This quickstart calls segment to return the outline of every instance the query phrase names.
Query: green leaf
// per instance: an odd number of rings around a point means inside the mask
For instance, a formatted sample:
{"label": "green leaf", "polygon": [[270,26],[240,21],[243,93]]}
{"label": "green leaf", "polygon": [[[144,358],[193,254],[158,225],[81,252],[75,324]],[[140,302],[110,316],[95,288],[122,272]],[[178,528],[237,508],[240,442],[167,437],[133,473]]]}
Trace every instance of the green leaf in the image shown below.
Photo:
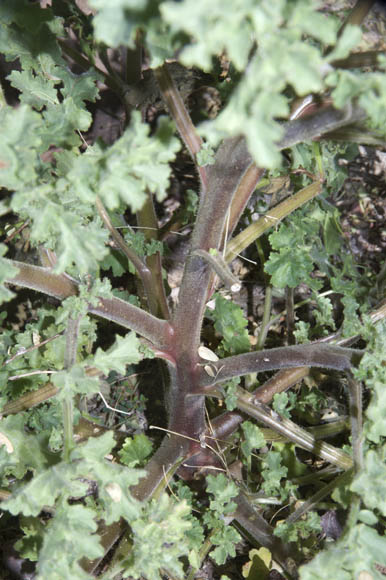
{"label": "green leaf", "polygon": [[19,189],[34,183],[36,176],[36,169],[35,167],[38,162],[38,156],[37,151],[40,149],[42,142],[41,134],[42,130],[42,123],[39,114],[33,111],[26,105],[21,105],[16,109],[9,107],[5,107],[0,110],[0,125],[2,129],[2,138],[0,142],[0,185],[8,189]]}
{"label": "green leaf", "polygon": [[339,540],[331,546],[325,551],[320,553],[308,564],[300,568],[300,580],[325,580],[326,576],[339,580],[352,580],[352,578],[358,578],[366,572],[375,580],[382,580],[383,575],[380,569],[386,565],[386,540],[384,536],[379,536],[375,530],[363,524],[355,526]]}
{"label": "green leaf", "polygon": [[85,494],[87,490],[87,484],[84,482],[75,482],[71,481],[71,468],[66,464],[62,463],[52,467],[37,475],[28,483],[21,488],[8,500],[2,506],[13,514],[22,513],[27,516],[38,516],[44,506],[53,506],[59,496],[63,495],[67,497],[71,494],[75,496],[81,496]]}
{"label": "green leaf", "polygon": [[97,146],[89,147],[85,154],[76,159],[67,177],[70,183],[76,186],[80,198],[85,202],[94,202],[96,193],[100,196],[108,209],[117,209],[122,201],[126,204],[135,212],[142,208],[147,198],[146,190],[154,194],[159,202],[165,198],[169,182],[170,171],[169,162],[173,160],[180,146],[178,139],[173,136],[172,126],[166,118],[160,120],[157,132],[150,138],[149,133],[149,126],[141,122],[140,112],[133,112],[130,125],[119,139],[109,148],[103,149]]}
{"label": "green leaf", "polygon": [[333,330],[335,330],[335,322],[333,318],[333,306],[331,301],[328,297],[316,295],[316,301],[317,309],[314,312],[315,319],[319,327],[329,327]]}
{"label": "green leaf", "polygon": [[47,104],[58,105],[59,103],[56,90],[54,87],[59,81],[59,79],[52,80],[39,76],[34,75],[30,69],[26,71],[13,71],[8,77],[8,79],[15,88],[22,92],[20,99],[22,103],[25,103],[34,107],[35,109],[40,110]]}
{"label": "green leaf", "polygon": [[306,279],[310,280],[310,274],[313,270],[313,262],[308,254],[297,252],[289,248],[281,249],[279,253],[271,253],[269,260],[265,263],[264,270],[271,275],[271,280],[273,285],[278,288],[283,288],[287,287],[294,288]]}
{"label": "green leaf", "polygon": [[[41,111],[43,106],[42,117],[45,122],[41,135],[43,151],[54,145],[80,145],[80,137],[74,130],[87,130],[92,122],[91,114],[85,109],[85,100],[94,101],[98,91],[96,85],[97,75],[91,69],[78,76],[70,71],[67,64],[62,57],[57,41],[58,36],[65,36],[62,20],[54,16],[50,8],[41,8],[37,5],[26,6],[22,0],[16,0],[13,4],[8,0],[4,0],[5,10],[0,16],[0,50],[11,60],[20,59],[22,71],[13,71],[9,78],[14,87],[21,91],[20,101],[26,103]],[[59,83],[63,86],[59,89],[55,88]]]}
{"label": "green leaf", "polygon": [[224,564],[228,556],[235,557],[236,553],[235,545],[242,538],[235,528],[229,526],[225,527],[225,526],[215,532],[211,537],[212,543],[218,546],[210,552],[210,557],[219,565]]}
{"label": "green leaf", "polygon": [[232,512],[236,508],[236,504],[230,500],[238,495],[238,489],[236,484],[228,479],[223,473],[216,476],[208,475],[207,478],[207,491],[214,496],[210,503],[210,509],[221,515],[224,515]]}
{"label": "green leaf", "polygon": [[378,520],[377,516],[373,513],[375,512],[365,509],[360,510],[360,511],[358,515],[358,520],[366,524],[371,526],[375,526],[377,524]]}
{"label": "green leaf", "polygon": [[245,457],[248,458],[254,449],[259,449],[265,446],[266,442],[264,437],[261,431],[258,426],[254,424],[249,421],[244,421],[241,426],[244,434],[245,439],[241,444],[241,449]]}
{"label": "green leaf", "polygon": [[109,461],[105,458],[116,444],[113,433],[110,431],[97,438],[90,438],[85,444],[74,449],[70,457],[75,463],[77,477],[81,478],[86,474],[98,484],[98,501],[104,508],[104,518],[107,524],[117,521],[123,516],[129,524],[141,516],[141,505],[128,491],[130,487],[137,484],[140,478],[145,475],[144,470],[128,468]]}
{"label": "green leaf", "polygon": [[383,135],[385,130],[386,108],[386,104],[383,97],[386,84],[384,72],[375,72],[362,74],[352,71],[338,69],[329,74],[326,80],[329,85],[335,87],[331,94],[333,98],[335,106],[339,108],[356,97],[360,106],[364,108],[371,121],[371,126],[375,128],[380,128]]}
{"label": "green leaf", "polygon": [[264,458],[262,465],[263,468],[261,474],[264,480],[262,487],[267,495],[272,495],[281,494],[282,491],[280,482],[282,478],[286,477],[288,471],[286,467],[282,465],[282,458],[280,453],[275,451],[269,451]]}
{"label": "green leaf", "polygon": [[10,300],[14,297],[14,293],[12,292],[6,287],[4,285],[5,280],[10,279],[18,273],[18,269],[13,266],[6,260],[1,257],[7,252],[7,248],[4,244],[0,244],[0,305],[4,302],[6,302]]}
{"label": "green leaf", "polygon": [[289,394],[285,392],[280,393],[276,393],[273,398],[273,409],[283,417],[290,418],[290,411],[295,407],[295,401],[291,398]]}
{"label": "green leaf", "polygon": [[336,45],[330,53],[329,51],[328,60],[331,62],[335,60],[342,59],[346,58],[352,50],[356,46],[358,45],[362,37],[362,33],[359,27],[348,24],[344,28],[340,35],[340,36]]}
{"label": "green leaf", "polygon": [[22,557],[34,562],[38,560],[38,555],[41,548],[44,534],[44,524],[36,518],[31,517],[19,516],[20,525],[24,535],[15,544],[15,548],[20,555]]}
{"label": "green leaf", "polygon": [[104,0],[90,0],[90,6],[94,8],[98,11],[93,21],[96,39],[101,41],[110,46],[115,47],[123,45],[134,47],[136,30],[143,20],[142,14],[148,6],[148,0],[114,0],[107,2]]}
{"label": "green leaf", "polygon": [[281,538],[286,543],[299,541],[299,539],[304,540],[308,538],[311,534],[320,533],[321,531],[320,518],[316,512],[308,512],[306,519],[299,520],[296,522],[284,522],[277,525],[274,531],[274,535]]}
{"label": "green leaf", "polygon": [[207,143],[203,143],[203,144],[199,152],[197,153],[196,158],[197,162],[199,166],[209,166],[214,164],[215,162],[215,153],[212,147]]}
{"label": "green leaf", "polygon": [[45,580],[49,578],[53,580],[60,580],[74,578],[81,580],[90,580],[90,575],[84,571],[79,562],[82,557],[86,557],[92,560],[103,556],[104,550],[100,543],[100,537],[95,533],[97,529],[96,514],[91,510],[81,505],[71,505],[62,503],[56,510],[54,518],[48,523],[37,567],[37,580]]}
{"label": "green leaf", "polygon": [[165,2],[161,4],[160,12],[176,35],[182,32],[190,38],[190,43],[181,46],[180,61],[188,66],[196,65],[205,70],[210,70],[216,58],[225,53],[238,72],[248,68],[248,74],[237,80],[237,85],[225,107],[215,120],[203,124],[201,130],[211,144],[217,144],[223,137],[242,134],[246,137],[249,149],[258,165],[271,168],[280,165],[282,159],[275,149],[274,142],[280,139],[281,129],[275,118],[286,117],[289,113],[287,100],[281,94],[289,85],[300,95],[320,91],[324,85],[324,77],[327,59],[317,41],[333,45],[336,39],[337,25],[336,20],[318,12],[316,4],[304,1],[291,3],[281,0],[273,3],[239,0],[235,4],[234,0],[215,0],[209,12],[205,0],[185,0],[181,2]]}
{"label": "green leaf", "polygon": [[296,343],[299,344],[309,343],[310,341],[310,337],[309,339],[311,324],[303,321],[299,321],[295,323],[295,328],[294,335],[296,339]]}
{"label": "green leaf", "polygon": [[130,332],[125,337],[117,336],[116,342],[114,344],[109,350],[105,352],[100,348],[98,348],[93,359],[93,365],[101,370],[106,375],[108,375],[110,371],[114,370],[119,373],[124,374],[127,365],[137,363],[142,359],[142,355],[139,350],[140,342],[134,332]]}
{"label": "green leaf", "polygon": [[365,413],[367,419],[364,427],[364,431],[368,439],[375,443],[379,443],[382,437],[386,437],[386,368],[384,362],[384,346],[386,339],[386,321],[380,321],[374,326],[368,318],[366,326],[362,328],[362,332],[365,338],[368,342],[368,347],[358,369],[354,371],[355,377],[359,380],[365,381],[367,388],[371,390],[372,396]]}
{"label": "green leaf", "polygon": [[183,30],[197,40],[184,48],[181,58],[183,63],[188,66],[197,65],[204,70],[210,70],[212,62],[212,55],[220,54],[225,51],[238,69],[242,70],[246,65],[253,41],[253,30],[249,17],[250,7],[248,2],[228,0],[224,2],[212,2],[209,12],[205,0],[186,0],[182,2],[164,2],[161,6],[162,15],[175,31]]}
{"label": "green leaf", "polygon": [[29,471],[36,473],[44,472],[54,458],[50,453],[45,450],[45,442],[44,437],[39,437],[33,434],[30,434],[25,431],[26,413],[20,413],[16,415],[11,415],[1,420],[0,429],[2,436],[2,442],[7,441],[8,445],[8,449],[3,443],[0,447],[0,472],[3,483],[7,484],[7,476],[11,476],[21,479]]}
{"label": "green leaf", "polygon": [[87,376],[84,368],[79,365],[75,365],[70,369],[61,371],[52,376],[52,381],[55,386],[59,388],[59,391],[56,396],[61,401],[79,394],[94,394],[100,391],[100,386],[97,378]]}
{"label": "green leaf", "polygon": [[158,500],[149,502],[141,517],[131,524],[134,543],[131,552],[123,564],[126,574],[135,578],[144,577],[150,580],[161,580],[161,569],[167,569],[169,573],[179,577],[184,577],[182,561],[178,560],[183,556],[189,556],[189,546],[186,533],[191,527],[191,522],[187,519],[191,510],[185,501],[176,502],[164,493]]}
{"label": "green leaf", "polygon": [[269,574],[272,559],[272,555],[270,551],[266,548],[263,547],[258,550],[253,548],[248,554],[250,561],[246,563],[243,567],[242,572],[243,578],[247,578],[247,580],[266,580]]}
{"label": "green leaf", "polygon": [[137,434],[132,438],[127,438],[122,446],[121,450],[119,452],[120,459],[123,464],[129,467],[134,467],[143,463],[146,458],[152,453],[152,444],[148,437],[143,434]]}
{"label": "green leaf", "polygon": [[369,450],[365,455],[363,468],[355,478],[351,485],[350,489],[360,495],[363,501],[368,508],[380,511],[386,517],[386,445],[375,450]]}
{"label": "green leaf", "polygon": [[237,407],[237,388],[240,383],[241,379],[240,377],[235,377],[222,386],[223,391],[225,395],[225,402],[227,410],[232,411]]}
{"label": "green leaf", "polygon": [[233,354],[238,354],[250,350],[250,343],[248,337],[248,333],[246,328],[248,323],[244,316],[241,308],[233,302],[224,298],[224,297],[217,293],[214,297],[215,299],[215,309],[211,310],[207,309],[207,316],[215,322],[215,328],[223,337],[221,345],[226,353]]}

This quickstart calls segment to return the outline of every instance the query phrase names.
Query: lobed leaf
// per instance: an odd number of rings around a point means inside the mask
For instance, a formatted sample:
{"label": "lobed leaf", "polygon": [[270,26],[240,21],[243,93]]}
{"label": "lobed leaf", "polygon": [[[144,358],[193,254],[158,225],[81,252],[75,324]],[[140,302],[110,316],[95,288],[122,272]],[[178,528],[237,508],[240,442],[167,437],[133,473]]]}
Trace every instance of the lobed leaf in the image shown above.
{"label": "lobed leaf", "polygon": [[139,349],[140,345],[140,341],[133,332],[129,332],[125,337],[117,336],[116,342],[109,350],[105,352],[100,348],[98,348],[93,358],[92,364],[103,372],[103,374],[108,375],[110,371],[114,370],[119,373],[125,374],[126,366],[129,364],[133,364],[137,363],[142,359],[142,355]]}

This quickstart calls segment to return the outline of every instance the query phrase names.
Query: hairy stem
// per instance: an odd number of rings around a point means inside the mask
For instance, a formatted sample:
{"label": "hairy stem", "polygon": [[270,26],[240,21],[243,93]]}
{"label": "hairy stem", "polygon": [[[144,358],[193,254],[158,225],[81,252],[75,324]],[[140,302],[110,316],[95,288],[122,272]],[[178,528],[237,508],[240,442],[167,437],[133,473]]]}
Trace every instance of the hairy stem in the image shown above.
{"label": "hairy stem", "polygon": [[233,501],[237,503],[237,508],[233,514],[235,520],[253,539],[256,543],[269,549],[275,559],[291,577],[297,577],[296,566],[296,561],[300,558],[295,544],[284,544],[278,537],[274,536],[272,528],[252,505],[242,492]]}
{"label": "hairy stem", "polygon": [[217,250],[213,253],[207,252],[204,250],[195,250],[194,255],[202,258],[210,265],[227,288],[233,292],[237,292],[241,289],[241,285],[237,277],[233,275],[233,274],[229,267],[218,252]]}
{"label": "hairy stem", "polygon": [[[133,330],[151,342],[153,346],[159,349],[164,349],[170,347],[173,334],[173,330],[169,323],[156,317],[133,305],[118,298],[104,298],[100,297],[97,305],[89,305],[88,312],[114,322],[125,328]],[[78,284],[74,279],[64,274],[60,275],[53,273],[50,269],[11,260],[6,260],[19,270],[18,274],[7,281],[8,283],[32,289],[62,300],[78,293]]]}
{"label": "hairy stem", "polygon": [[216,163],[208,169],[208,188],[207,195],[201,200],[195,227],[192,236],[192,252],[186,263],[183,279],[179,295],[179,303],[173,319],[179,344],[183,347],[184,353],[196,353],[200,343],[201,326],[210,285],[213,275],[209,266],[201,257],[194,255],[194,250],[201,250],[220,249],[229,205],[244,173],[248,169],[249,160],[245,158],[245,146],[242,138],[229,139],[220,147],[216,157]]}
{"label": "hairy stem", "polygon": [[364,351],[317,343],[312,344],[289,346],[248,353],[225,358],[211,364],[216,375],[215,377],[210,377],[202,369],[202,379],[200,383],[203,392],[209,392],[217,383],[225,381],[237,376],[242,376],[255,372],[261,372],[303,366],[310,366],[326,368],[342,371],[352,368],[352,361],[358,362]]}
{"label": "hairy stem", "polygon": [[286,305],[286,309],[287,313],[286,318],[287,335],[288,345],[295,344],[295,340],[294,331],[295,325],[294,302],[294,288],[286,287],[285,293]]}
{"label": "hairy stem", "polygon": [[[166,64],[153,71],[158,82],[161,93],[180,134],[192,157],[195,161],[197,153],[201,150],[202,145],[202,139],[198,134],[176,86]],[[202,186],[203,194],[207,188],[207,175],[205,167],[197,166]]]}
{"label": "hairy stem", "polygon": [[[146,264],[150,272],[151,277],[149,290],[155,304],[151,310],[151,313],[165,319],[170,319],[170,314],[164,287],[162,269],[161,252],[157,252],[146,258]],[[152,194],[148,194],[147,201],[141,210],[137,214],[137,224],[142,228],[146,240],[158,240],[159,229],[157,217],[155,211]]]}

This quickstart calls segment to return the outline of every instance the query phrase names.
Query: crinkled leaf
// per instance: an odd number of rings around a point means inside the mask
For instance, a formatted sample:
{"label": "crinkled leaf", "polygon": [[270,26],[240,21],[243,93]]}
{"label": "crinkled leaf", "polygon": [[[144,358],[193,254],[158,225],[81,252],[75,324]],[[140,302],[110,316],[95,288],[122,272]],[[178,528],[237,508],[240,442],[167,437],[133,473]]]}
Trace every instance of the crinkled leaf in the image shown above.
{"label": "crinkled leaf", "polygon": [[210,509],[222,515],[232,512],[236,508],[236,504],[231,500],[238,495],[238,489],[236,484],[228,479],[224,474],[220,474],[217,476],[208,475],[207,480],[207,491],[215,497],[210,502]]}
{"label": "crinkled leaf", "polygon": [[28,6],[20,0],[4,0],[5,7],[0,15],[0,50],[11,60],[16,58],[20,59],[22,70],[12,72],[9,78],[14,87],[21,91],[20,99],[22,103],[27,103],[39,110],[43,107],[42,116],[45,122],[44,129],[41,133],[42,144],[45,149],[55,145],[80,145],[80,138],[75,130],[87,130],[92,120],[91,114],[84,108],[85,100],[94,101],[98,91],[95,83],[97,76],[94,71],[90,70],[78,75],[70,71],[67,64],[62,57],[56,37],[65,35],[60,19],[54,17],[50,8],[41,9],[37,4]]}
{"label": "crinkled leaf", "polygon": [[[328,61],[317,41],[334,46],[338,26],[336,20],[319,12],[317,4],[304,1],[290,3],[283,0],[269,3],[255,0],[232,0],[212,2],[210,12],[204,0],[185,0],[181,2],[163,2],[160,9],[162,15],[176,34],[183,32],[191,38],[190,43],[183,45],[179,59],[188,66],[196,65],[205,70],[211,69],[216,57],[225,53],[234,66],[240,71],[246,68],[247,72],[239,81],[226,106],[216,119],[203,125],[201,130],[212,143],[218,143],[223,136],[245,134],[250,151],[259,165],[272,168],[280,163],[280,156],[275,149],[274,143],[280,138],[281,130],[275,118],[286,117],[289,111],[287,101],[281,94],[289,84],[300,95],[322,90]],[[354,38],[345,36],[345,43],[354,42]],[[303,40],[308,36],[309,42]]]}
{"label": "crinkled leaf", "polygon": [[[39,554],[39,559],[37,569],[37,580],[60,580],[74,578],[78,580],[89,580],[90,576],[81,566],[79,561],[83,556],[91,560],[103,556],[104,550],[100,543],[100,537],[95,533],[97,530],[96,513],[81,505],[69,505],[65,503],[56,509],[55,516],[47,525],[42,548]],[[71,553],[71,558],[67,557]]]}
{"label": "crinkled leaf", "polygon": [[300,253],[296,253],[290,248],[286,249],[281,249],[279,253],[271,253],[270,257],[264,268],[267,273],[271,275],[271,280],[273,285],[278,288],[283,288],[287,287],[294,288],[308,278],[313,269],[313,264],[311,259],[308,254]]}
{"label": "crinkled leaf", "polygon": [[5,280],[10,279],[18,273],[18,269],[8,262],[1,257],[7,252],[7,248],[4,244],[0,244],[0,304],[10,300],[14,297],[14,293],[6,287],[4,285]]}
{"label": "crinkled leaf", "polygon": [[369,508],[379,510],[386,517],[386,445],[376,450],[369,450],[365,456],[363,468],[356,477],[351,485],[351,490],[359,494],[362,498],[364,502]]}
{"label": "crinkled leaf", "polygon": [[236,553],[236,543],[240,541],[241,537],[235,528],[228,526],[223,526],[220,530],[216,531],[210,538],[212,543],[218,546],[210,552],[210,557],[219,565],[223,565],[228,557],[235,557]]}
{"label": "crinkled leaf", "polygon": [[55,245],[57,252],[58,260],[55,266],[55,271],[61,273],[75,264],[79,274],[83,275],[91,271],[95,270],[97,261],[103,258],[109,253],[105,244],[107,237],[107,232],[101,228],[99,224],[94,221],[86,222],[74,213],[66,212],[58,204],[47,204],[46,208],[38,214],[36,212],[32,239],[36,242],[43,242],[50,234],[57,237]]}
{"label": "crinkled leaf", "polygon": [[38,163],[38,156],[37,152],[40,148],[42,141],[41,135],[42,129],[42,123],[40,115],[32,110],[26,105],[22,105],[17,108],[5,107],[0,110],[0,124],[2,132],[2,137],[0,141],[0,185],[9,189],[18,189],[34,182],[36,178],[36,171],[35,167]]}
{"label": "crinkled leaf", "polygon": [[72,397],[78,394],[94,394],[100,391],[100,387],[99,382],[97,377],[91,377],[87,376],[84,367],[80,365],[75,365],[70,369],[61,371],[53,375],[52,376],[52,381],[55,386],[59,388],[58,394],[55,396],[60,400],[64,400],[69,397]]}
{"label": "crinkled leaf", "polygon": [[241,445],[241,449],[245,457],[249,458],[251,453],[254,449],[258,449],[266,445],[265,439],[261,431],[258,426],[254,424],[249,421],[244,421],[241,426],[244,434],[245,438]]}
{"label": "crinkled leaf", "polygon": [[45,105],[49,104],[58,105],[59,103],[55,86],[59,81],[45,78],[41,76],[35,76],[30,69],[26,71],[13,71],[8,77],[12,85],[22,93],[20,98],[21,102],[25,103],[32,106],[38,110],[41,110]]}
{"label": "crinkled leaf", "polygon": [[216,330],[223,336],[222,345],[224,351],[230,354],[238,354],[250,350],[250,343],[248,337],[247,326],[248,322],[244,316],[241,308],[233,302],[224,298],[221,294],[216,294],[215,299],[215,310],[207,310],[207,316],[214,320]]}
{"label": "crinkled leaf", "polygon": [[96,9],[97,13],[93,20],[93,24],[96,38],[110,46],[116,47],[123,45],[134,47],[135,35],[137,28],[142,22],[142,14],[148,4],[148,0],[111,0],[109,3],[104,0],[90,0],[89,5]]}
{"label": "crinkled leaf", "polygon": [[97,193],[109,209],[116,209],[122,201],[130,207],[133,212],[140,210],[148,197],[146,191],[153,192],[159,201],[164,199],[169,183],[170,170],[169,162],[173,160],[180,145],[178,139],[173,136],[171,125],[166,119],[160,121],[158,131],[150,138],[148,125],[141,123],[140,112],[133,112],[131,119],[131,123],[122,136],[110,147],[104,150],[97,147],[89,148],[87,152],[74,161],[73,166],[68,175],[68,180],[76,186],[79,196],[85,201],[93,201]]}
{"label": "crinkled leaf", "polygon": [[45,443],[44,438],[26,432],[25,429],[26,414],[20,413],[16,415],[11,415],[1,420],[0,429],[2,436],[1,444],[4,440],[4,436],[8,441],[8,452],[5,445],[0,445],[0,473],[5,485],[6,481],[5,476],[12,475],[20,479],[24,476],[27,471],[38,473],[44,470],[50,463],[50,453],[44,450]]}
{"label": "crinkled leaf", "polygon": [[263,468],[261,474],[264,480],[263,487],[264,490],[267,495],[280,493],[280,480],[286,476],[288,469],[282,465],[282,458],[280,453],[275,451],[270,451],[265,455],[263,462]]}
{"label": "crinkled leaf", "polygon": [[44,506],[54,506],[57,498],[62,495],[69,496],[69,495],[80,496],[84,495],[87,489],[87,484],[79,481],[72,481],[71,476],[72,475],[70,466],[64,463],[60,463],[35,476],[32,480],[21,488],[8,500],[4,502],[3,507],[15,515],[21,513],[27,516],[37,516]]}
{"label": "crinkled leaf", "polygon": [[109,461],[105,458],[115,444],[113,433],[110,431],[97,438],[90,438],[83,446],[79,446],[71,453],[71,459],[76,461],[75,465],[78,477],[87,476],[98,484],[98,500],[103,505],[105,522],[109,524],[123,517],[130,523],[141,515],[140,503],[130,493],[129,488],[138,483],[139,479],[146,474],[143,470],[128,468]]}
{"label": "crinkled leaf", "polygon": [[162,580],[161,569],[165,569],[177,577],[183,577],[183,566],[179,558],[189,555],[189,547],[186,532],[192,527],[188,518],[191,509],[184,500],[177,503],[164,493],[159,500],[150,502],[144,511],[143,516],[131,524],[134,543],[125,568],[126,574],[129,574],[135,578],[144,577],[150,580]]}
{"label": "crinkled leaf", "polygon": [[119,455],[121,462],[125,465],[129,467],[134,467],[140,464],[151,454],[152,450],[152,444],[148,437],[143,434],[137,434],[132,438],[127,438],[122,446],[121,450],[119,451]]}
{"label": "crinkled leaf", "polygon": [[98,348],[93,359],[93,365],[101,370],[106,375],[108,375],[110,371],[114,370],[119,373],[124,374],[127,364],[135,364],[141,360],[142,356],[139,350],[140,342],[134,332],[129,332],[125,337],[117,336],[116,342],[114,344],[109,350],[105,352],[100,348]]}
{"label": "crinkled leaf", "polygon": [[252,2],[246,2],[242,0],[226,0],[222,2],[212,2],[210,12],[207,8],[206,0],[186,0],[182,2],[164,2],[161,6],[162,15],[175,31],[182,30],[197,40],[184,48],[181,58],[187,66],[198,65],[205,70],[210,70],[212,63],[212,56],[219,54],[226,51],[230,59],[234,61],[235,66],[240,70],[246,66],[248,58],[253,42],[253,28],[249,19]]}
{"label": "crinkled leaf", "polygon": [[377,534],[375,530],[363,524],[359,524],[351,529],[349,533],[345,534],[342,539],[337,541],[325,551],[320,553],[308,564],[300,568],[300,580],[324,580],[329,577],[339,580],[352,580],[352,578],[359,578],[362,571],[363,577],[366,572],[370,575],[373,580],[381,580],[384,578],[380,567],[386,566],[386,538]]}
{"label": "crinkled leaf", "polygon": [[312,511],[308,513],[306,518],[293,522],[284,522],[278,524],[274,531],[274,535],[281,538],[286,543],[299,541],[299,539],[304,540],[308,538],[313,533],[320,533],[321,531],[320,519],[317,513]]}

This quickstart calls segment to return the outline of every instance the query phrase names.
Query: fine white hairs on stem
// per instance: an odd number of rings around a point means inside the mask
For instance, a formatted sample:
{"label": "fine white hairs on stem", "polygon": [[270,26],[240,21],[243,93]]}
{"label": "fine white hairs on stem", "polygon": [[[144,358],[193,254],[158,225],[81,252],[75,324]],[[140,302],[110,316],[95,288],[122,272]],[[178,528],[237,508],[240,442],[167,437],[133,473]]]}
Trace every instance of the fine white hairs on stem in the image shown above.
{"label": "fine white hairs on stem", "polygon": [[205,260],[213,269],[229,290],[234,293],[239,292],[241,288],[241,284],[237,277],[232,273],[229,267],[222,256],[216,249],[210,250],[210,252],[206,252],[205,250],[198,249],[193,252],[193,254]]}

